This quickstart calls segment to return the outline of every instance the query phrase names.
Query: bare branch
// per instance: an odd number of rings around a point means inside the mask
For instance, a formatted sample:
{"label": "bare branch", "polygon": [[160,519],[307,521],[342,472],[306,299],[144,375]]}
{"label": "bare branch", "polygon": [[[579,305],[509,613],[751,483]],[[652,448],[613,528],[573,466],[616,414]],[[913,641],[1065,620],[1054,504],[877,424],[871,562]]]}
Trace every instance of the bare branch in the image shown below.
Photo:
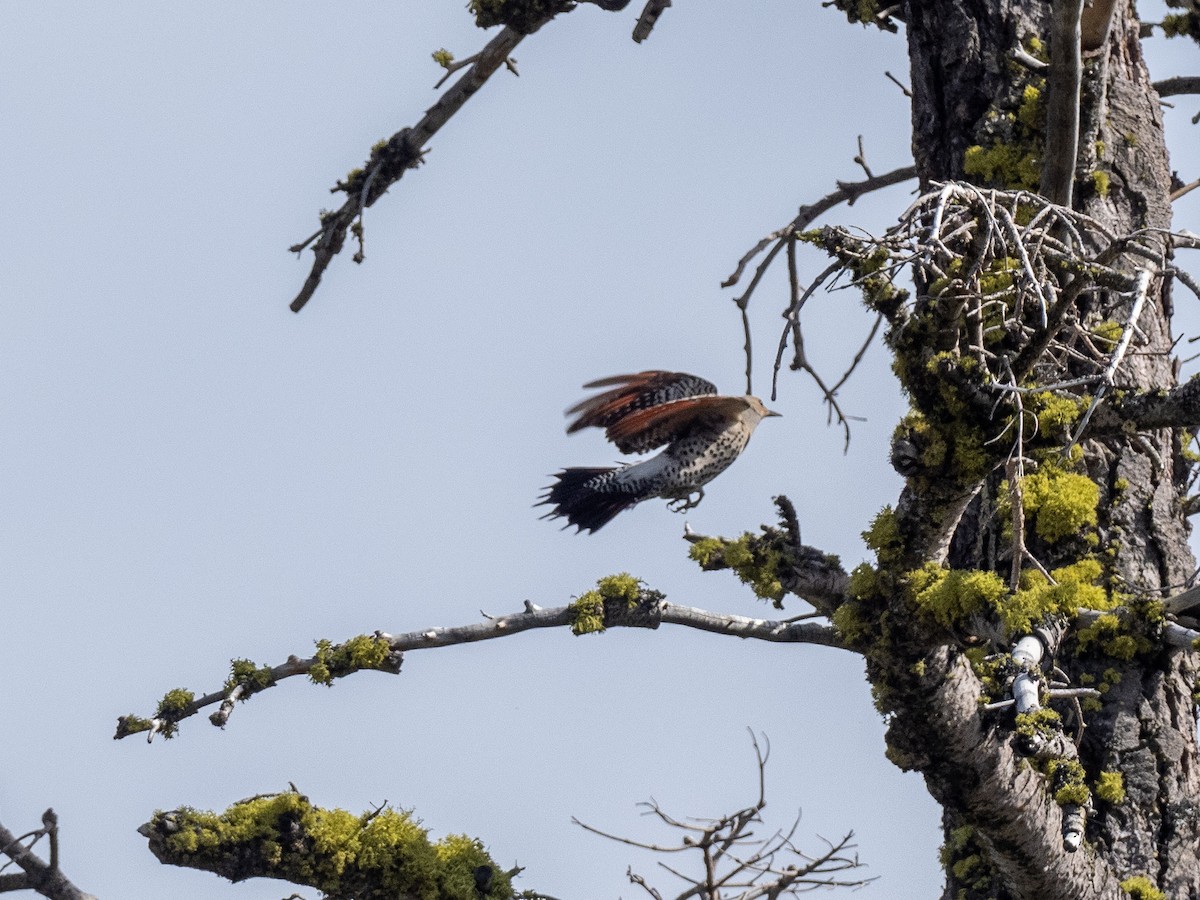
{"label": "bare branch", "polygon": [[1188,94],[1200,94],[1200,76],[1180,76],[1157,81],[1152,85],[1160,97]]}
{"label": "bare branch", "polygon": [[634,41],[640,43],[648,38],[658,19],[666,8],[672,6],[672,0],[648,0],[634,28],[632,36]]}
{"label": "bare branch", "polygon": [[[21,869],[20,873],[0,875],[0,893],[30,890],[53,900],[97,900],[94,896],[79,889],[60,871],[58,864],[58,821],[53,809],[47,809],[42,818],[43,828],[18,837],[0,824],[0,855],[6,856]],[[46,863],[31,851],[32,844],[44,836],[48,837],[50,848],[50,862]],[[30,840],[28,845],[22,842]]]}
{"label": "bare branch", "polygon": [[802,231],[821,215],[844,202],[851,206],[862,195],[915,178],[917,174],[915,166],[906,166],[881,175],[856,182],[837,182],[837,189],[814,203],[800,207],[799,213],[788,225],[766,237],[742,258],[734,272],[721,283],[721,287],[731,287],[739,281],[746,267],[767,245],[783,236]]}
{"label": "bare branch", "polygon": [[1041,174],[1041,193],[1055,203],[1067,207],[1072,206],[1072,195],[1078,147],[1079,101],[1082,73],[1080,20],[1083,8],[1083,0],[1054,0],[1051,24],[1050,66],[1047,78],[1047,88],[1045,152]]}
{"label": "bare branch", "polygon": [[[573,818],[572,822],[592,833],[623,844],[661,854],[688,854],[701,872],[697,875],[687,874],[678,867],[658,860],[658,866],[688,885],[674,900],[748,900],[794,896],[817,887],[859,887],[875,879],[842,877],[839,873],[862,868],[856,853],[851,856],[853,831],[834,843],[823,839],[827,849],[817,856],[806,855],[791,842],[799,823],[799,813],[787,831],[777,830],[765,838],[756,838],[752,829],[763,822],[761,814],[766,805],[765,772],[769,754],[750,731],[758,770],[759,792],[755,804],[717,818],[690,818],[686,823],[664,812],[654,800],[640,805],[670,828],[684,832],[678,844],[644,842],[607,832]],[[631,869],[627,873],[630,880],[660,900],[664,896]]]}
{"label": "bare branch", "polygon": [[1173,203],[1185,196],[1200,186],[1200,178],[1182,186],[1171,193],[1169,199]]}

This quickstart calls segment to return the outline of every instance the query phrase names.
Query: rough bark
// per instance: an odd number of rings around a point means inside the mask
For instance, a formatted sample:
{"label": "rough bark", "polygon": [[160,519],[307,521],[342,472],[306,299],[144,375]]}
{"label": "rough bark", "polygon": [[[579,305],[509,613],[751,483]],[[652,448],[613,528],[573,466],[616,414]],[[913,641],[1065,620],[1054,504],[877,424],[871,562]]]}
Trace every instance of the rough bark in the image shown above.
{"label": "rough bark", "polygon": [[[918,659],[869,664],[872,680],[889,685],[893,716],[889,733],[890,752],[903,767],[921,770],[934,797],[944,805],[948,848],[963,841],[961,827],[969,824],[981,865],[955,867],[949,858],[946,897],[1119,897],[1118,881],[1144,874],[1171,898],[1200,898],[1197,753],[1192,654],[1159,650],[1121,661],[1074,657],[1069,641],[1056,663],[1075,679],[1111,669],[1120,673],[1099,710],[1089,713],[1079,755],[1090,778],[1105,770],[1123,773],[1127,796],[1122,803],[1097,802],[1087,828],[1088,849],[1065,855],[1057,836],[1061,813],[1038,775],[1013,747],[1011,719],[986,720],[972,707],[981,692],[978,681],[955,647],[947,644],[924,656],[923,678],[903,675]],[[1013,81],[1024,77],[1011,55],[1022,42],[1048,35],[1050,5],[978,0],[968,3],[910,2],[906,17],[912,69],[914,153],[921,182],[982,179],[963,170],[968,147],[998,140],[996,105],[1013,92]],[[1170,225],[1170,176],[1158,103],[1141,55],[1138,20],[1130,3],[1118,3],[1105,46],[1085,61],[1075,205],[1118,234]],[[1182,514],[1181,480],[1186,472],[1178,431],[1163,425],[1186,424],[1164,416],[1154,429],[1131,436],[1117,431],[1084,443],[1086,473],[1101,487],[1100,545],[1113,550],[1109,587],[1128,593],[1160,597],[1188,580],[1196,566],[1186,543],[1189,528]],[[1157,278],[1139,323],[1147,343],[1122,371],[1122,388],[1169,391],[1176,386],[1169,353],[1170,287]],[[995,526],[982,515],[1004,487],[992,476],[965,515],[951,554],[954,568],[996,569],[984,548],[995,545]],[[898,507],[902,523],[918,529],[947,501],[909,489]],[[898,654],[921,647],[916,634],[894,641]],[[1092,307],[1117,302],[1098,295]]]}

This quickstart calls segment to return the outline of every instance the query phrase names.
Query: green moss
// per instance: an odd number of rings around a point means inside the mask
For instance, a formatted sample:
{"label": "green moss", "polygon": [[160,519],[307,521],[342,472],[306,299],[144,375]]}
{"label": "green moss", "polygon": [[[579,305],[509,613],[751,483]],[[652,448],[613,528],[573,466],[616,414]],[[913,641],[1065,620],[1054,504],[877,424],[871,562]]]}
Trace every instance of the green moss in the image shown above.
{"label": "green moss", "polygon": [[860,563],[851,573],[848,586],[848,593],[851,597],[859,599],[871,599],[878,595],[880,586],[877,570],[868,563]]}
{"label": "green moss", "polygon": [[986,184],[997,185],[1012,189],[1020,188],[1035,191],[1040,182],[1040,152],[1014,144],[998,142],[985,147],[977,144],[967,148],[964,155],[963,166],[964,174],[977,177]]}
{"label": "green moss", "polygon": [[510,878],[491,859],[477,840],[454,834],[435,844],[409,812],[388,808],[363,815],[312,806],[305,797],[295,792],[255,798],[234,805],[221,814],[188,809],[156,814],[152,826],[166,815],[172,820],[162,839],[167,852],[184,863],[203,868],[206,859],[228,866],[236,859],[242,877],[274,877],[315,888],[330,896],[355,897],[359,900],[383,900],[400,896],[432,900],[479,900],[474,873],[477,867],[486,866],[493,872],[487,898],[513,898]]}
{"label": "green moss", "polygon": [[1091,176],[1096,193],[1102,198],[1107,198],[1109,193],[1110,185],[1110,176],[1107,172],[1098,169],[1092,172]]}
{"label": "green moss", "polygon": [[840,605],[832,614],[831,621],[846,644],[851,647],[863,647],[876,635],[876,629],[872,621],[865,615],[863,606],[855,601],[849,601]]}
{"label": "green moss", "polygon": [[946,840],[939,852],[939,858],[944,869],[949,872],[962,887],[960,895],[965,896],[966,889],[987,894],[994,878],[995,872],[987,861],[982,848],[977,839],[974,828],[968,825],[952,828],[947,835]]}
{"label": "green moss", "polygon": [[1096,525],[1099,487],[1084,475],[1047,469],[1024,477],[1021,482],[1025,514],[1035,519],[1035,532],[1045,541],[1053,543],[1065,537],[1078,534],[1083,528]]}
{"label": "green moss", "polygon": [[454,55],[444,47],[432,53],[433,60],[440,66],[447,69],[454,61]]}
{"label": "green moss", "polygon": [[572,614],[571,630],[574,635],[603,632],[606,626],[605,602],[616,602],[633,609],[643,598],[643,586],[639,579],[627,573],[620,573],[598,579],[597,588],[584,593],[568,606]]}
{"label": "green moss", "polygon": [[1094,792],[1099,799],[1114,805],[1122,803],[1126,795],[1123,776],[1120,772],[1102,771],[1097,779]]}
{"label": "green moss", "polygon": [[916,605],[944,627],[953,627],[963,624],[968,618],[996,608],[1007,593],[1007,588],[1000,576],[993,572],[978,570],[948,570],[931,561],[921,568],[907,573],[911,595]]}
{"label": "green moss", "polygon": [[1049,778],[1055,801],[1061,806],[1070,805],[1085,806],[1090,796],[1090,792],[1086,784],[1086,774],[1081,764],[1074,759],[1052,759],[1047,763],[1046,772]]}
{"label": "green moss", "polygon": [[[1023,269],[1019,259],[1004,257],[993,260],[986,265],[979,276],[979,293],[986,298],[995,299],[1004,299],[1004,296],[1012,291],[1014,284],[1014,275]],[[985,322],[985,324],[999,324],[1001,318],[997,311],[995,322]]]}
{"label": "green moss", "polygon": [[275,684],[271,666],[258,667],[249,659],[233,659],[231,663],[231,674],[225,684],[226,693],[239,686],[245,687],[246,692],[241,699],[246,700],[253,693]]}
{"label": "green moss", "polygon": [[568,606],[572,616],[571,631],[577,636],[590,633],[597,633],[605,631],[604,608],[604,600],[599,591],[591,590],[581,595]]}
{"label": "green moss", "polygon": [[1060,615],[1073,616],[1081,609],[1107,609],[1113,605],[1113,601],[1098,583],[1103,573],[1101,563],[1089,557],[1071,565],[1052,570],[1050,574],[1056,583],[1052,584],[1037,570],[1025,570],[1022,574],[1019,590],[1008,597],[1000,610],[1000,617],[1009,636],[1029,633],[1033,625],[1047,617]]}
{"label": "green moss", "polygon": [[615,575],[605,576],[598,580],[597,587],[603,598],[607,600],[623,601],[630,607],[636,605],[641,596],[642,584],[638,579],[627,573],[620,573]]}
{"label": "green moss", "polygon": [[[181,688],[177,688],[167,692],[159,702],[156,708],[153,718],[160,721],[159,733],[166,739],[171,739],[178,733],[178,727],[175,722],[187,713],[195,698],[194,692]],[[148,722],[146,729],[138,730],[148,730],[153,725]]]}
{"label": "green moss", "polygon": [[316,642],[317,649],[308,676],[315,683],[330,686],[334,680],[356,671],[367,669],[390,671],[398,671],[398,664],[389,643],[386,639],[371,635],[359,635],[337,645],[326,639],[321,639]]}
{"label": "green moss", "polygon": [[903,542],[896,514],[890,505],[883,508],[873,519],[869,528],[861,534],[868,547],[874,551],[879,562],[885,564],[897,561],[903,552]]}
{"label": "green moss", "polygon": [[1169,38],[1176,37],[1189,37],[1200,42],[1200,14],[1193,12],[1188,13],[1170,14],[1164,16],[1161,25],[1164,35]]}
{"label": "green moss", "polygon": [[718,538],[710,537],[692,543],[688,552],[689,557],[703,567],[713,564],[724,549],[725,542]]}
{"label": "green moss", "polygon": [[182,688],[178,688],[167,692],[159,702],[155,714],[155,718],[173,718],[183,714],[193,702],[195,698],[194,692]]}
{"label": "green moss", "polygon": [[1135,876],[1124,880],[1120,884],[1120,888],[1135,900],[1166,900],[1166,894],[1159,890],[1147,876]]}
{"label": "green moss", "polygon": [[1018,713],[1015,717],[1015,730],[1017,734],[1028,739],[1039,739],[1044,740],[1052,738],[1062,731],[1062,721],[1059,714],[1048,708],[1040,708],[1026,713]]}
{"label": "green moss", "polygon": [[773,600],[776,606],[780,606],[785,592],[781,577],[781,570],[785,562],[783,554],[771,541],[760,539],[746,532],[739,538],[726,544],[724,548],[724,560],[734,571],[742,582],[750,586],[758,598]]}
{"label": "green moss", "polygon": [[[1075,636],[1079,653],[1093,653],[1105,655],[1124,662],[1132,661],[1136,655],[1150,653],[1156,645],[1145,635],[1131,630],[1135,625],[1134,616],[1129,622],[1123,621],[1121,617],[1112,613],[1099,616],[1091,625],[1077,631]],[[1119,676],[1110,681],[1106,672],[1106,684],[1100,687],[1101,693],[1107,693],[1108,685],[1119,683]]]}
{"label": "green moss", "polygon": [[1082,805],[1086,804],[1090,795],[1088,788],[1085,784],[1069,784],[1062,787],[1056,791],[1054,796],[1055,802],[1061,806],[1070,805]]}
{"label": "green moss", "polygon": [[130,714],[119,717],[116,732],[114,736],[115,739],[120,739],[131,735],[148,731],[153,727],[153,722],[149,719]]}
{"label": "green moss", "polygon": [[1032,84],[1027,84],[1023,89],[1021,102],[1018,108],[1017,115],[1018,121],[1031,131],[1037,131],[1041,129],[1043,116],[1042,107],[1042,91]]}
{"label": "green moss", "polygon": [[1024,407],[1036,415],[1038,424],[1038,433],[1041,437],[1053,439],[1066,436],[1073,425],[1081,416],[1090,402],[1090,398],[1075,395],[1061,396],[1046,392],[1039,392],[1029,396]]}

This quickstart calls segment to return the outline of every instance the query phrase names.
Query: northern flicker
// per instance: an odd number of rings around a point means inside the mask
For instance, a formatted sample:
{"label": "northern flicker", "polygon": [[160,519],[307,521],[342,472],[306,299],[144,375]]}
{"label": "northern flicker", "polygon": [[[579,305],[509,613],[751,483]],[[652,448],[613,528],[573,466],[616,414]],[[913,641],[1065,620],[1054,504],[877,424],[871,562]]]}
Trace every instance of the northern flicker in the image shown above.
{"label": "northern flicker", "polygon": [[577,417],[567,426],[570,434],[591,426],[604,429],[607,437],[623,453],[643,453],[665,445],[664,451],[646,460],[615,467],[562,469],[539,503],[554,507],[544,518],[563,517],[579,531],[595,532],[622,511],[655,496],[672,501],[669,508],[681,512],[695,507],[704,496],[703,486],[729,466],[745,448],[754,430],[763,418],[778,415],[753,396],[720,396],[712,383],[691,374],[654,370],[596,380],[584,388],[612,388],[577,404],[566,412]]}

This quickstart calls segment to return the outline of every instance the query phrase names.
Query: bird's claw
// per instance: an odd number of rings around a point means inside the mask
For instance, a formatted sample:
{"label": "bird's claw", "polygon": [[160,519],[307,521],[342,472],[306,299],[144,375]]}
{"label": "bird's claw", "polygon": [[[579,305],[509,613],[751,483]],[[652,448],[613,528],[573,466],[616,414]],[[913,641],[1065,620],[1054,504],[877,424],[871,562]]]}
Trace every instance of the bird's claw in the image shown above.
{"label": "bird's claw", "polygon": [[[701,489],[694,492],[690,493],[684,498],[678,498],[668,503],[668,509],[677,513],[684,513],[698,506],[704,495],[704,491]],[[695,499],[691,499],[694,495]]]}

